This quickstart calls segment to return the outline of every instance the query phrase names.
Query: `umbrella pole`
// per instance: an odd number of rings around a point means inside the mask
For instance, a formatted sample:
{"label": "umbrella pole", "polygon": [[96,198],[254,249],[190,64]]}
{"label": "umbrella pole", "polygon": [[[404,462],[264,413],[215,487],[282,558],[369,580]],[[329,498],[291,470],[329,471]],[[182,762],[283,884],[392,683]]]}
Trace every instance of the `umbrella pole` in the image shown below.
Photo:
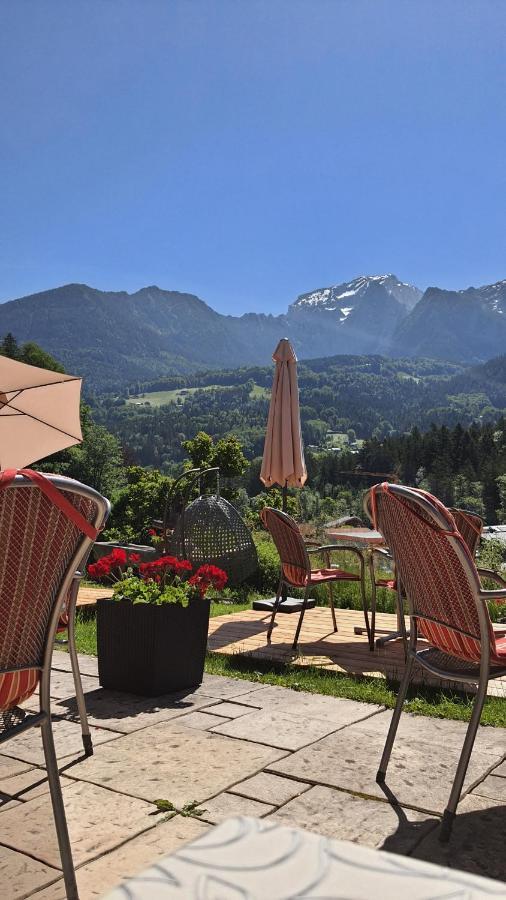
{"label": "umbrella pole", "polygon": [[[282,512],[285,513],[287,512],[287,482],[286,479],[282,489]],[[281,595],[280,606],[287,600],[287,586],[283,583]]]}

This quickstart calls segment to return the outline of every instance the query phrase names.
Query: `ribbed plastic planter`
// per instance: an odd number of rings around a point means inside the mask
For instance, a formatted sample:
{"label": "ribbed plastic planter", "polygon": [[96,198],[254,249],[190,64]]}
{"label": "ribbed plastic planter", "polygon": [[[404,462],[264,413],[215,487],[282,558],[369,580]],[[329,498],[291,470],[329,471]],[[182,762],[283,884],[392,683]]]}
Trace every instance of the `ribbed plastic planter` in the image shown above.
{"label": "ribbed plastic planter", "polygon": [[202,683],[207,642],[210,608],[210,601],[205,599],[192,600],[187,608],[177,604],[166,604],[158,606],[149,604],[137,604],[109,599],[100,599],[97,603],[97,641],[99,680],[102,687],[144,696],[155,696],[194,687]]}

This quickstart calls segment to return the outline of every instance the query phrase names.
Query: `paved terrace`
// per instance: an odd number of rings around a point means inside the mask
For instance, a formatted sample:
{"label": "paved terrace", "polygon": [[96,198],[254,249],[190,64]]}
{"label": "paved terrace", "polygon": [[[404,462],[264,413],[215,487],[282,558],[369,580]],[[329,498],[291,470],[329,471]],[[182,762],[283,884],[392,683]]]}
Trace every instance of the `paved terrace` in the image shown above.
{"label": "paved terrace", "polygon": [[[506,730],[480,728],[451,844],[444,848],[437,840],[437,827],[446,802],[466,726],[462,723],[404,715],[390,766],[386,793],[373,780],[391,713],[381,707],[216,676],[205,676],[203,686],[191,693],[145,699],[99,689],[96,658],[81,656],[81,667],[96,754],[86,760],[82,755],[80,728],[75,717],[74,691],[69,659],[65,652],[55,651],[52,684],[55,741],[62,774],[64,796],[82,900],[99,896],[124,877],[131,875],[228,816],[240,814],[267,817],[333,836],[506,880]],[[27,897],[49,900],[65,897],[44,769],[40,735],[35,728],[4,745],[0,760],[0,870],[2,900]],[[204,813],[199,819],[177,815],[168,822],[152,812],[154,799],[170,800],[179,808],[196,799]]]}

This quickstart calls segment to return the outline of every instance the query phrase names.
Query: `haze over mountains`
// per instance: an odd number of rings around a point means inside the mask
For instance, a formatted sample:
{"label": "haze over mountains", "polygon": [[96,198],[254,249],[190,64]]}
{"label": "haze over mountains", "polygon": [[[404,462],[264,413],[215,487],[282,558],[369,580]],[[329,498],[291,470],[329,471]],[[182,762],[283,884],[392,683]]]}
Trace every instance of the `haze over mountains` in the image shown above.
{"label": "haze over mountains", "polygon": [[250,313],[237,317],[221,315],[196,296],[148,286],[132,294],[125,292],[103,292],[86,285],[72,284],[0,304],[0,336],[12,331],[19,342],[36,341],[63,363],[68,370],[85,376],[89,386],[97,390],[114,390],[164,374],[186,373],[201,369],[267,364],[279,337],[288,336],[301,359],[346,354],[378,354],[397,357],[429,357],[467,363],[479,363],[506,352],[506,280],[490,285],[458,291],[448,291],[432,287],[424,292],[390,274],[358,277],[351,281],[302,294],[289,307],[286,314],[277,316]]}

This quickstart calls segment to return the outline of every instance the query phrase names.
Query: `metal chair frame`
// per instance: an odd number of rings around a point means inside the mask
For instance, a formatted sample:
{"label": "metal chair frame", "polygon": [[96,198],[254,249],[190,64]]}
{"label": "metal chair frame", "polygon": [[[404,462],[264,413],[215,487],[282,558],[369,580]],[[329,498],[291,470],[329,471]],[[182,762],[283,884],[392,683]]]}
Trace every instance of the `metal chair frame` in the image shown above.
{"label": "metal chair frame", "polygon": [[[280,556],[281,564],[280,578],[266,639],[270,642],[276,614],[280,605],[283,587],[303,588],[304,592],[302,606],[296,630],[292,649],[296,650],[311,588],[319,583],[312,578],[321,570],[313,570],[311,566],[310,555],[323,555],[326,569],[331,570],[331,553],[344,552],[355,554],[359,562],[360,575],[349,573],[346,578],[337,569],[334,578],[330,576],[320,583],[325,583],[328,587],[334,633],[338,631],[333,594],[333,584],[349,581],[360,583],[365,622],[369,640],[371,635],[365,589],[365,566],[363,555],[353,547],[345,548],[328,545],[308,548],[294,519],[287,514],[275,508],[267,507],[261,513],[262,522],[271,535]],[[282,532],[288,538],[288,542],[299,556],[302,566],[286,556],[286,547],[281,537]],[[293,565],[301,570],[300,583],[289,579],[283,567]]]}
{"label": "metal chair frame", "polygon": [[57,635],[66,628],[67,632],[67,640],[63,639],[57,636],[55,640],[56,645],[67,645],[75,688],[77,709],[81,727],[83,747],[86,756],[92,756],[94,751],[91,734],[89,726],[76,646],[75,630],[76,620],[76,607],[79,588],[85,569],[86,561],[89,554],[86,554],[86,559],[81,561],[80,568],[74,575],[68,596],[65,602],[65,611],[67,620],[62,626],[61,617],[57,629]]}
{"label": "metal chair frame", "polygon": [[[40,726],[49,786],[67,897],[71,900],[78,900],[78,893],[56,755],[51,720],[50,679],[53,647],[63,604],[73,586],[77,567],[93,544],[93,540],[81,533],[76,542],[75,549],[63,573],[53,604],[43,643],[42,658],[17,667],[0,669],[0,674],[10,674],[20,669],[35,669],[40,671],[39,694],[39,712],[25,714],[24,710],[7,710],[14,715],[17,711],[19,721],[6,727],[0,734],[0,744],[32,727]],[[93,502],[95,506],[95,514],[91,523],[95,528],[100,529],[107,517],[110,507],[108,501],[91,488],[67,478],[55,476],[46,476],[58,490],[78,495]],[[12,484],[4,488],[5,492],[13,490],[39,490],[36,486],[22,476],[17,476]],[[72,623],[75,612],[76,588],[70,610],[72,614],[69,619],[71,643],[75,647]]]}
{"label": "metal chair frame", "polygon": [[[372,488],[365,498],[364,505],[365,511],[376,508],[375,525],[383,534],[386,523],[380,505],[370,504],[371,495],[376,490],[379,499],[381,490],[386,487],[388,493],[408,502],[413,509],[418,508],[428,523],[427,527],[446,533],[446,539],[456,555],[474,602],[479,622],[480,662],[475,664],[431,646],[417,651],[418,621],[425,621],[440,626],[446,624],[434,617],[422,614],[416,608],[413,597],[407,593],[410,621],[409,639],[405,671],[399,687],[399,691],[376,778],[379,784],[384,783],[391,754],[403,706],[411,679],[415,663],[443,680],[456,681],[466,685],[478,685],[472,712],[441,827],[440,840],[445,843],[449,840],[486,696],[489,680],[504,676],[506,672],[506,665],[490,664],[490,640],[491,624],[487,606],[487,602],[506,598],[506,588],[495,590],[484,590],[481,585],[479,574],[467,545],[452,529],[453,523],[451,513],[423,492],[399,485],[389,484]],[[397,565],[402,570],[408,562],[396,552],[395,541],[385,535]],[[451,630],[465,637],[470,637],[468,632],[451,624]]]}

